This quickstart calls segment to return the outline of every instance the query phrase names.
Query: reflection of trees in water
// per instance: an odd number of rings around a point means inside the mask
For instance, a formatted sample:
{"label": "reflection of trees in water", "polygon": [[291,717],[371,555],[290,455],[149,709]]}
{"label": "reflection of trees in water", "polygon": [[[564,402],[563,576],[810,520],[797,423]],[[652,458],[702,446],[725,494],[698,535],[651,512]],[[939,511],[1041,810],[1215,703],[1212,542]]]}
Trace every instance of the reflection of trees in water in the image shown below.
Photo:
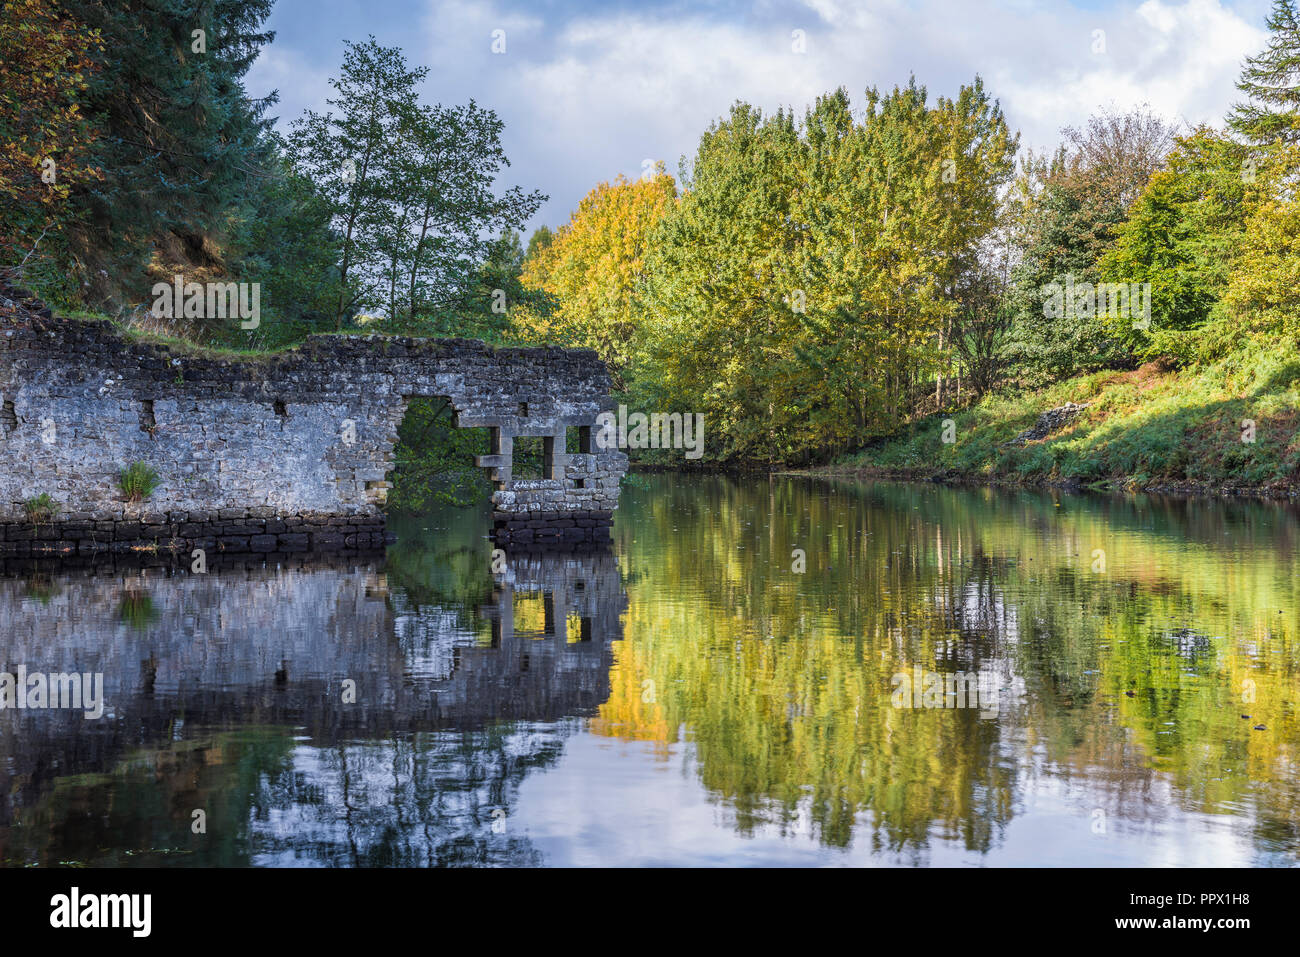
{"label": "reflection of trees in water", "polygon": [[[337,744],[302,742],[292,728],[262,728],[209,735],[130,755],[109,772],[65,780],[19,818],[22,827],[1,829],[0,859],[11,864],[72,862],[100,866],[202,865],[206,866],[305,865],[413,866],[474,864],[531,865],[541,861],[524,836],[512,831],[508,810],[526,773],[553,764],[562,750],[565,731],[521,725],[473,732],[424,732],[395,735],[385,740]],[[205,810],[207,834],[197,835],[191,831],[193,809]]]}
{"label": "reflection of trees in water", "polygon": [[[628,511],[649,516],[634,527],[629,572],[645,574],[646,589],[630,585],[630,611],[609,702],[600,714],[612,726],[634,724],[638,705],[619,693],[650,679],[658,690],[656,718],[672,739],[682,724],[690,730],[703,782],[730,807],[743,834],[769,823],[787,829],[806,819],[820,841],[837,847],[851,844],[860,813],[872,846],[896,852],[925,847],[935,826],[983,851],[1010,816],[1011,765],[999,755],[997,724],[972,711],[891,708],[891,678],[915,664],[938,671],[978,671],[999,655],[997,630],[954,643],[958,617],[1000,614],[995,594],[967,594],[965,582],[930,573],[926,593],[910,588],[923,565],[934,567],[928,541],[917,541],[914,513],[864,510],[819,486],[790,481],[761,486],[708,478],[697,483],[653,489],[655,499]],[[791,573],[791,551],[798,546],[807,552],[808,573]],[[685,599],[658,601],[658,594],[679,589]],[[619,680],[620,668],[636,674],[639,681]]]}
{"label": "reflection of trees in water", "polygon": [[[701,781],[742,832],[810,833],[827,846],[865,844],[901,861],[925,862],[941,841],[983,854],[998,844],[1028,786],[1055,786],[1085,832],[1094,809],[1104,809],[1112,832],[1143,829],[1182,810],[1231,815],[1265,860],[1294,861],[1300,806],[1295,518],[1282,508],[1083,499],[976,490],[651,476],[624,492],[621,558],[511,559],[509,574],[490,573],[490,546],[470,519],[440,518],[403,534],[384,566],[367,559],[280,568],[217,568],[206,578],[176,570],[48,571],[0,581],[0,666],[103,667],[115,717],[90,729],[65,715],[0,717],[0,860],[232,863],[323,860],[333,863],[526,862],[537,858],[518,834],[492,831],[492,811],[510,806],[523,775],[555,760],[574,715],[592,715],[593,732],[668,743],[687,731]],[[1001,683],[996,719],[970,709],[892,708],[891,676],[910,669],[995,674]],[[196,855],[187,813],[208,808],[209,836]],[[358,707],[339,706],[341,677],[358,679]],[[121,613],[125,594],[149,598],[151,614]],[[1091,572],[1092,549],[1107,550],[1108,572]],[[807,573],[791,572],[793,548],[807,551]]]}
{"label": "reflection of trees in water", "polygon": [[[1050,495],[895,485],[659,477],[625,493],[622,535],[631,607],[599,732],[673,741],[683,726],[694,742],[702,781],[733,811],[740,831],[808,822],[822,843],[844,845],[855,839],[855,818],[874,846],[917,855],[939,833],[985,852],[1010,821],[1021,775],[1050,774],[1069,781],[1083,830],[1098,806],[1122,821],[1148,821],[1172,801],[1186,809],[1215,811],[1259,800],[1258,820],[1294,818],[1297,674],[1296,521],[1289,511],[1265,505],[1070,498],[1060,507]],[[1002,680],[1001,708],[995,721],[968,710],[895,709],[888,702],[891,675],[916,665],[943,673],[993,670]],[[1264,734],[1239,717],[1240,688],[1247,677],[1257,685],[1258,710],[1276,716]],[[1093,549],[1108,551],[1108,573],[1092,572]],[[793,548],[806,550],[807,574],[791,572]],[[637,697],[648,680],[658,691],[652,704]]]}
{"label": "reflection of trees in water", "polygon": [[385,740],[296,749],[292,766],[262,780],[249,821],[253,864],[291,866],[307,863],[356,866],[538,865],[543,861],[525,836],[514,829],[508,813],[522,779],[532,770],[553,765],[561,753],[565,734],[553,727],[522,725],[464,733],[418,733]]}

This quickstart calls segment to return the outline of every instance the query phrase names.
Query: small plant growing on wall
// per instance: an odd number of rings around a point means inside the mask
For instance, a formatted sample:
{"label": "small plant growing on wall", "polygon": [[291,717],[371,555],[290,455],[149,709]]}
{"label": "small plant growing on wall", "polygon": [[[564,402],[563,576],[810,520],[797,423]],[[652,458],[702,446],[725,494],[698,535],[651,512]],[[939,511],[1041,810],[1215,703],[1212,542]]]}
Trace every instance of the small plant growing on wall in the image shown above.
{"label": "small plant growing on wall", "polygon": [[29,499],[23,504],[29,520],[36,524],[51,521],[56,517],[60,510],[59,504],[47,493],[43,493]]}
{"label": "small plant growing on wall", "polygon": [[136,503],[143,501],[157,488],[161,481],[160,477],[157,472],[145,463],[137,461],[122,469],[119,475],[119,487],[129,502]]}

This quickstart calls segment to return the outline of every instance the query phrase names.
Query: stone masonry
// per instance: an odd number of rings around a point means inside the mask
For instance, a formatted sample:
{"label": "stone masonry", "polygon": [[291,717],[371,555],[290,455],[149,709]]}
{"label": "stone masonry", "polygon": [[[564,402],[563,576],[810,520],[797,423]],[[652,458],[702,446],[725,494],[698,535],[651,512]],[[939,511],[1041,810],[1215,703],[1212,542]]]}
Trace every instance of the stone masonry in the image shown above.
{"label": "stone masonry", "polygon": [[[496,349],[475,340],[319,335],[293,350],[247,358],[179,351],[126,337],[112,323],[59,318],[20,290],[0,285],[0,555],[22,556],[168,547],[261,552],[291,552],[380,547],[386,542],[383,507],[389,488],[398,428],[412,397],[447,398],[459,427],[488,427],[492,451],[477,460],[494,483],[494,539],[503,544],[566,546],[607,542],[627,455],[591,447],[596,416],[610,408],[608,371],[593,351],[582,349]],[[513,441],[525,435],[544,439],[543,478],[519,481],[512,477]],[[119,471],[134,462],[144,462],[161,476],[161,485],[143,502],[129,503],[119,487]],[[53,519],[33,520],[25,503],[46,492],[60,509]],[[577,440],[578,453],[566,452],[567,439]]]}

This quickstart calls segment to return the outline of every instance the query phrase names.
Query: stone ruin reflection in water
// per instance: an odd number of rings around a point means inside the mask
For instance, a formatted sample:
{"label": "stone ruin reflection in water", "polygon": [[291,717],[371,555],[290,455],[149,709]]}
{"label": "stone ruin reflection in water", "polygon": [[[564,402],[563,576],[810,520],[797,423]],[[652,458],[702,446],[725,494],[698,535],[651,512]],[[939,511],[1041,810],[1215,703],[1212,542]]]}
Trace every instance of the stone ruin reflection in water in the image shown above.
{"label": "stone ruin reflection in water", "polygon": [[[160,557],[145,565],[84,568],[26,563],[0,577],[0,668],[103,673],[106,707],[99,721],[69,711],[0,711],[0,855],[4,863],[385,864],[524,863],[536,860],[527,842],[504,827],[512,793],[528,768],[553,763],[575,723],[563,720],[590,715],[608,698],[612,651],[627,603],[614,553],[513,554],[503,573],[474,575],[451,600],[419,583],[395,581],[382,556],[264,560],[218,559],[201,575]],[[194,838],[194,810],[203,810],[208,839]]]}

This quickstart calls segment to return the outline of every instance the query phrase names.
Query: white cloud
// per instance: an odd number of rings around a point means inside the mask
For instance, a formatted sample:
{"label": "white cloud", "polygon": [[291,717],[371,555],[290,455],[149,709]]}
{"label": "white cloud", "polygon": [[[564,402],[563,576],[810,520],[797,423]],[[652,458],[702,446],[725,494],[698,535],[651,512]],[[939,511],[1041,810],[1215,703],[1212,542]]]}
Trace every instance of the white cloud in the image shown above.
{"label": "white cloud", "polygon": [[289,122],[301,115],[306,108],[321,111],[326,108],[325,100],[333,93],[328,84],[329,77],[335,72],[332,67],[310,62],[301,51],[273,43],[262,50],[245,77],[245,87],[253,97],[259,98],[277,89],[280,94],[280,102],[269,110],[270,115],[281,117],[280,128],[285,131]]}
{"label": "white cloud", "polygon": [[[1097,108],[1126,108],[1146,103],[1170,119],[1217,122],[1236,97],[1234,85],[1242,59],[1265,45],[1264,31],[1218,0],[1152,0],[1085,11],[1065,2],[938,0],[810,0],[760,4],[750,15],[725,17],[714,11],[630,12],[618,9],[544,14],[517,12],[502,1],[429,0],[424,23],[387,27],[379,20],[372,26],[381,42],[401,44],[412,61],[431,66],[428,99],[459,103],[472,97],[502,116],[512,184],[541,189],[553,197],[536,221],[558,225],[597,182],[621,174],[636,176],[645,158],[663,159],[674,172],[680,154],[693,155],[700,133],[740,98],[771,111],[782,105],[801,110],[818,95],[844,85],[858,104],[865,87],[905,85],[910,72],[935,95],[951,95],[978,72],[1014,127],[1022,131],[1022,144],[1043,147],[1056,144],[1061,126],[1081,124]],[[276,51],[278,40],[253,70],[256,80],[283,88],[286,119],[302,105],[320,105],[340,50],[319,70],[299,54]],[[806,31],[807,53],[791,52],[791,30]],[[506,30],[506,54],[491,53],[494,29]],[[1093,30],[1105,30],[1106,53],[1093,53]]]}

